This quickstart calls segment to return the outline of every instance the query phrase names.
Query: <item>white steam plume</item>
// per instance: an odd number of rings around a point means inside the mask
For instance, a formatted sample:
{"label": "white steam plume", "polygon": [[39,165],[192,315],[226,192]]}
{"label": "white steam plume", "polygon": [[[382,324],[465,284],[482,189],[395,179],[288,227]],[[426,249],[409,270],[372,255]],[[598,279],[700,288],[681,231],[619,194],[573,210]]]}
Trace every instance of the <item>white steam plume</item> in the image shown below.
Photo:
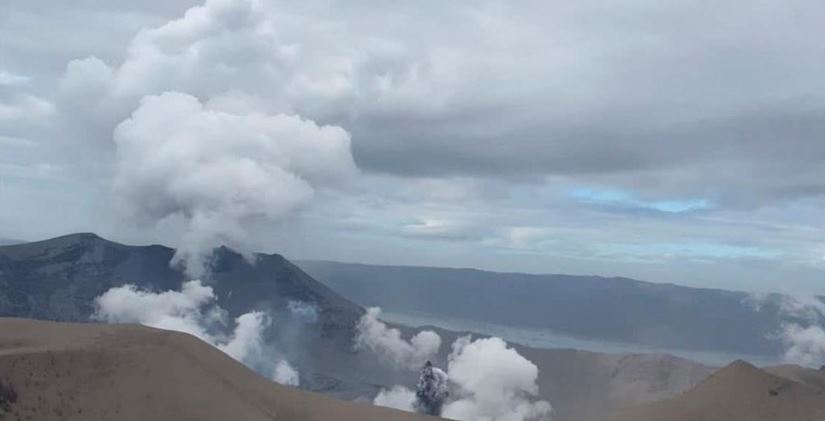
{"label": "white steam plume", "polygon": [[226,315],[219,307],[211,305],[215,299],[214,291],[211,287],[203,285],[199,280],[184,283],[180,291],[153,292],[140,290],[137,286],[128,284],[110,289],[94,299],[95,312],[91,318],[110,323],[138,323],[157,328],[188,333],[214,345],[218,343],[217,338],[207,332],[208,327],[224,321]]}
{"label": "white steam plume", "polygon": [[365,315],[358,321],[355,343],[357,348],[370,350],[383,359],[390,362],[396,367],[417,370],[437,353],[441,345],[441,337],[432,331],[421,331],[408,341],[403,339],[399,330],[394,328],[390,328],[379,319],[381,308],[374,307],[369,309]]}
{"label": "white steam plume", "polygon": [[318,322],[318,310],[316,306],[302,301],[290,300],[288,303],[287,308],[289,311],[292,318],[299,322],[309,324]]}
{"label": "white steam plume", "polygon": [[277,221],[311,200],[317,186],[331,186],[355,173],[355,167],[351,157],[349,134],[337,127],[323,127],[295,116],[241,115],[207,109],[194,97],[179,93],[166,93],[159,96],[146,97],[131,117],[120,124],[114,132],[117,155],[115,190],[127,208],[139,219],[157,222],[175,220],[183,225],[183,233],[174,262],[183,262],[189,275],[196,278],[205,274],[206,259],[214,248],[224,243],[245,249],[248,234],[244,224],[257,216]]}
{"label": "white steam plume", "polygon": [[825,331],[822,324],[825,320],[825,303],[815,297],[801,299],[797,298],[785,297],[782,302],[780,309],[787,315],[802,321],[798,323],[787,323],[783,324],[779,337],[785,347],[783,357],[784,361],[805,366],[817,368],[825,364]]}
{"label": "white steam plume", "polygon": [[263,341],[262,333],[271,323],[269,318],[262,312],[255,311],[238,316],[235,320],[236,325],[232,334],[227,343],[214,343],[217,347],[227,354],[240,361],[247,361],[253,356],[261,354]]}
{"label": "white steam plume", "polygon": [[348,110],[359,89],[350,54],[362,54],[356,51],[334,52],[325,41],[309,46],[281,40],[277,9],[258,0],[209,0],[188,10],[184,16],[154,28],[143,28],[132,40],[122,64],[112,66],[93,56],[70,62],[60,86],[58,107],[68,132],[93,141],[96,150],[113,150],[116,155],[114,192],[124,212],[142,223],[180,234],[174,263],[182,263],[190,278],[204,278],[210,251],[224,243],[248,255],[254,242],[248,225],[254,220],[278,221],[312,201],[317,190],[338,186],[356,174],[348,133],[338,126],[319,126],[310,118],[334,121],[326,116]]}
{"label": "white steam plume", "polygon": [[320,16],[302,15],[301,8],[285,3],[251,0],[206,0],[203,4],[190,8],[183,16],[155,27],[145,27],[132,39],[122,62],[112,66],[93,56],[70,61],[60,87],[59,105],[67,120],[103,134],[97,141],[105,140],[105,135],[137,106],[141,98],[169,91],[185,92],[221,108],[244,114],[255,112],[267,114],[294,113],[320,120],[347,120],[358,115],[395,110],[408,113],[428,113],[444,108],[455,78],[453,63],[444,57],[431,55],[399,44],[397,40],[376,39],[372,33],[358,35],[337,22],[306,29],[306,19]]}
{"label": "white steam plume", "polygon": [[449,379],[457,385],[457,398],[444,406],[441,416],[458,420],[475,421],[522,421],[548,419],[551,410],[549,402],[532,400],[538,393],[538,367],[511,348],[500,338],[489,338],[472,340],[467,336],[454,341],[449,359],[448,370]]}
{"label": "white steam plume", "polygon": [[392,408],[409,412],[415,412],[416,410],[415,406],[417,399],[415,392],[403,386],[397,385],[389,389],[383,389],[377,394],[373,401],[374,405]]}
{"label": "white steam plume", "polygon": [[[148,326],[191,334],[214,346],[233,358],[250,366],[263,367],[272,365],[263,354],[264,339],[263,332],[271,323],[270,317],[263,312],[255,311],[243,314],[235,319],[235,326],[230,334],[220,334],[220,328],[227,324],[226,312],[215,303],[215,295],[213,289],[196,280],[183,283],[180,291],[153,292],[140,290],[134,285],[128,284],[110,289],[94,299],[95,311],[91,319],[111,323],[138,323]],[[273,378],[282,383],[292,385],[298,385],[298,372],[285,361],[281,359],[274,368]]]}
{"label": "white steam plume", "polygon": [[285,360],[279,360],[276,365],[273,374],[272,379],[281,384],[293,386],[298,386],[300,382],[299,372]]}
{"label": "white steam plume", "polygon": [[787,321],[782,324],[779,331],[773,338],[779,339],[784,347],[782,358],[785,362],[817,368],[825,364],[825,332],[823,328],[825,321],[825,303],[820,297],[798,297],[775,294],[750,294],[747,301],[757,312],[761,311],[766,304],[770,303],[778,306],[778,315],[784,319],[793,321]]}
{"label": "white steam plume", "polygon": [[819,367],[825,364],[825,330],[817,326],[812,326],[804,327],[797,324],[787,324],[783,326],[780,338],[785,346],[785,350],[783,356],[783,361],[810,367]]}
{"label": "white steam plume", "polygon": [[[448,370],[445,376],[443,371],[426,363],[415,366],[412,362],[422,358],[412,358],[415,338],[426,333],[433,338],[426,341],[440,345],[441,339],[436,333],[429,331],[420,332],[409,342],[403,341],[398,330],[390,328],[378,319],[381,309],[371,308],[359,321],[355,340],[357,346],[368,349],[395,366],[416,369],[423,367],[417,388],[418,394],[425,395],[423,399],[407,387],[397,385],[380,391],[373,400],[373,404],[412,412],[419,411],[452,419],[468,421],[539,421],[549,419],[552,406],[546,401],[535,399],[539,392],[537,383],[538,368],[499,338],[494,337],[473,340],[468,336],[457,339],[452,345],[452,351],[448,358]],[[440,347],[435,347],[428,354],[433,357]],[[432,414],[432,408],[439,408],[441,414]],[[423,379],[427,375],[433,379]],[[435,396],[435,400],[427,398]]]}

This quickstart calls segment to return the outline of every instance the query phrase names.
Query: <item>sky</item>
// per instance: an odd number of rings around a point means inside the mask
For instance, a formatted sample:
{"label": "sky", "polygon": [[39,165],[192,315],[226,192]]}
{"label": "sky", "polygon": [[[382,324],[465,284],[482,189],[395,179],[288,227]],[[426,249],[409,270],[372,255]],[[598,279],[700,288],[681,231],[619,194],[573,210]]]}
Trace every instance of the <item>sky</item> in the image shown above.
{"label": "sky", "polygon": [[181,248],[181,259],[195,263],[207,248],[222,242],[242,249],[281,253],[291,258],[479,268],[501,271],[619,276],[702,287],[825,295],[825,36],[825,4],[815,0],[646,1],[435,1],[397,2],[313,0],[97,1],[5,0],[0,6],[0,237],[27,241],[87,230],[127,244],[162,243]]}

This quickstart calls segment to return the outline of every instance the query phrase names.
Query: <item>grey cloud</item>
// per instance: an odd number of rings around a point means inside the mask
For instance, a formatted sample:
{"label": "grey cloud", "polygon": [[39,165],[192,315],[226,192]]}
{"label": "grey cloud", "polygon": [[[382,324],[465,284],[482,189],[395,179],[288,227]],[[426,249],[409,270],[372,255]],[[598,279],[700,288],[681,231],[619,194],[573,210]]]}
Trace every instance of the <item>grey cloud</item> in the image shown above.
{"label": "grey cloud", "polygon": [[646,126],[644,115],[632,117],[635,127],[627,127],[626,123],[612,125],[597,118],[593,123],[576,126],[564,121],[540,121],[503,133],[496,129],[497,119],[491,115],[479,125],[489,126],[489,133],[473,135],[429,121],[393,122],[353,129],[355,159],[361,167],[368,170],[417,176],[516,176],[559,175],[590,182],[636,189],[663,196],[699,196],[738,206],[754,206],[825,194],[825,107],[803,104],[744,110],[741,114],[720,118],[709,118],[663,127],[655,123]]}
{"label": "grey cloud", "polygon": [[[323,125],[338,125],[352,135],[352,155],[363,172],[352,191],[328,198],[288,227],[266,227],[274,234],[262,245],[306,255],[323,252],[351,260],[406,259],[408,263],[499,265],[491,268],[592,272],[595,247],[617,237],[634,244],[688,243],[737,245],[782,251],[781,263],[759,273],[736,271],[740,263],[702,272],[710,283],[737,275],[769,285],[769,278],[804,278],[810,290],[821,277],[822,207],[825,203],[825,61],[820,25],[825,17],[825,4],[812,0],[755,3],[743,0],[720,3],[627,1],[610,8],[599,1],[421,1],[391,5],[369,1],[275,1],[211,3],[235,8],[250,26],[237,26],[238,15],[215,17],[209,30],[184,36],[173,27],[157,31],[202,1],[66,1],[10,0],[0,4],[0,37],[3,41],[2,73],[25,77],[26,83],[0,85],[1,104],[18,104],[29,95],[54,105],[56,114],[25,123],[0,123],[0,137],[24,140],[0,143],[4,187],[0,199],[20,203],[19,209],[0,209],[10,226],[25,224],[38,235],[75,228],[108,230],[117,237],[146,236],[112,224],[100,229],[99,220],[111,219],[105,192],[116,171],[111,131],[137,108],[141,97],[176,89],[196,97],[206,109],[244,115],[294,113]],[[713,208],[677,216],[575,202],[567,192],[580,187],[623,190],[646,200],[708,200]],[[599,271],[675,281],[693,276],[695,266],[633,267],[610,260]],[[18,181],[21,171],[36,168],[60,168],[61,186]],[[79,210],[71,221],[59,222],[37,212],[44,203],[63,203],[70,198]],[[70,87],[67,63],[79,58],[82,80],[108,83]],[[544,257],[519,255],[518,242]],[[451,227],[426,226],[426,219],[447,221]],[[98,57],[100,66],[89,65],[88,56]],[[260,13],[242,14],[250,4]]]}
{"label": "grey cloud", "polygon": [[[364,170],[410,177],[485,176],[539,177],[559,175],[661,195],[708,195],[730,206],[763,206],[806,197],[822,197],[825,186],[823,63],[824,45],[818,41],[818,26],[825,14],[820,2],[801,0],[780,4],[734,1],[711,8],[691,2],[669,2],[666,6],[634,1],[606,11],[599,2],[521,2],[516,5],[491,2],[421,2],[403,7],[377,7],[373,2],[254,2],[259,9],[244,28],[216,22],[213,33],[175,41],[174,30],[150,30],[134,40],[129,54],[125,48],[139,28],[156,27],[180,15],[194,2],[98,3],[88,0],[73,7],[69,23],[51,25],[57,12],[39,2],[10,2],[5,8],[26,18],[7,23],[12,63],[41,71],[36,60],[81,58],[92,52],[116,69],[116,92],[160,95],[164,89],[179,89],[203,99],[233,90],[252,94],[239,102],[253,101],[256,94],[265,94],[264,108],[280,110],[286,107],[321,123],[341,125],[353,134],[353,154]],[[36,35],[28,21],[76,31],[78,49],[50,49],[30,61],[24,57]],[[167,60],[151,64],[134,53],[149,44],[162,47]],[[85,40],[83,20],[90,20],[94,31],[119,35]],[[187,76],[186,62],[209,71],[194,78]],[[186,52],[197,41],[203,57],[193,62]],[[123,20],[125,29],[105,26]],[[232,49],[222,47],[232,39]]]}

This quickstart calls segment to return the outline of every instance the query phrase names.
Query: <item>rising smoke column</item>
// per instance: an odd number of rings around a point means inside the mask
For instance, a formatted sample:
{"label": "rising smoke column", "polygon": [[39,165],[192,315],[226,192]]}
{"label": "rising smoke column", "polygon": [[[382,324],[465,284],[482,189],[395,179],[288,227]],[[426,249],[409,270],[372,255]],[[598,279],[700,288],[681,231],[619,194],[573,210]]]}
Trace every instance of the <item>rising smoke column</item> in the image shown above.
{"label": "rising smoke column", "polygon": [[319,186],[332,186],[356,172],[351,156],[349,135],[339,127],[320,126],[296,116],[241,115],[207,108],[196,98],[182,93],[166,93],[144,98],[136,111],[115,129],[114,138],[117,149],[115,188],[122,205],[138,219],[157,223],[169,222],[182,226],[182,235],[173,263],[182,263],[190,277],[203,276],[207,268],[206,260],[214,248],[225,243],[246,251],[249,233],[246,224],[255,217],[279,221],[310,201]]}
{"label": "rising smoke column", "polygon": [[[66,138],[88,143],[100,159],[114,166],[99,166],[113,173],[114,202],[129,220],[162,233],[177,246],[171,265],[185,270],[188,279],[207,279],[212,251],[223,244],[233,248],[252,261],[256,224],[278,224],[311,203],[319,191],[343,186],[358,172],[351,155],[350,135],[339,126],[315,124],[320,115],[308,116],[295,105],[309,91],[319,93],[312,98],[322,103],[339,97],[334,91],[321,89],[343,71],[324,59],[308,60],[309,56],[332,57],[328,52],[299,47],[295,39],[284,43],[275,23],[277,7],[260,0],[206,0],[200,5],[189,8],[183,16],[154,27],[141,27],[118,62],[106,62],[95,56],[69,61],[55,101]],[[215,303],[212,290],[197,281],[183,283],[181,291],[151,293],[129,286],[114,288],[98,298],[97,319],[111,322],[130,321],[193,334],[251,365],[267,367],[279,381],[297,385],[299,373],[285,361],[262,360],[262,331],[272,324],[270,314],[252,311],[239,317],[232,332],[217,335],[215,328],[230,323]],[[307,320],[313,320],[312,309],[294,308]]]}
{"label": "rising smoke column", "polygon": [[420,332],[407,341],[402,338],[399,329],[390,328],[379,319],[381,309],[376,307],[368,309],[366,314],[362,316],[358,323],[356,332],[355,343],[356,348],[371,350],[383,360],[391,363],[394,367],[415,370],[421,367],[437,353],[441,345],[441,337],[432,331],[424,331]]}
{"label": "rising smoke column", "polygon": [[[332,121],[323,111],[330,103],[342,108],[342,99],[356,96],[349,89],[335,90],[331,86],[358,88],[344,58],[350,51],[333,54],[320,42],[313,50],[281,39],[277,5],[257,0],[210,0],[191,8],[182,16],[156,27],[144,27],[132,40],[121,63],[109,64],[94,56],[70,61],[59,87],[58,109],[70,135],[94,145],[93,149],[112,153],[115,157],[113,190],[118,208],[130,219],[174,237],[177,248],[173,264],[185,269],[190,279],[205,279],[212,249],[225,244],[250,257],[255,244],[253,222],[278,223],[311,203],[319,190],[341,187],[357,173],[350,149],[350,135],[339,126],[315,124],[317,120]],[[305,109],[320,111],[310,115]]]}

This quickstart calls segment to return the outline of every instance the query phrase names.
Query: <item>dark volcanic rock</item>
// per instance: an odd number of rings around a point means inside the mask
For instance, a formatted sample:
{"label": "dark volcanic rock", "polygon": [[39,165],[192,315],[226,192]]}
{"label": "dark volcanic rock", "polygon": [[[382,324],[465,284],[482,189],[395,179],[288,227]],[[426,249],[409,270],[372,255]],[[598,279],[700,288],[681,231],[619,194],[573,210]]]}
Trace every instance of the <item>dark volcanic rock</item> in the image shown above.
{"label": "dark volcanic rock", "polygon": [[[44,241],[0,247],[0,317],[20,317],[64,321],[88,321],[94,310],[93,299],[110,288],[130,283],[145,289],[157,291],[179,289],[184,279],[182,272],[169,266],[174,250],[163,246],[128,246],[105,240],[92,233],[70,235]],[[257,254],[255,264],[250,264],[239,254],[227,248],[220,248],[214,253],[212,275],[205,282],[214,288],[220,305],[234,318],[253,309],[282,311],[290,300],[307,302],[317,307],[323,335],[349,340],[354,324],[363,311],[360,307],[344,299],[327,287],[309,276],[282,256],[275,254]]]}

